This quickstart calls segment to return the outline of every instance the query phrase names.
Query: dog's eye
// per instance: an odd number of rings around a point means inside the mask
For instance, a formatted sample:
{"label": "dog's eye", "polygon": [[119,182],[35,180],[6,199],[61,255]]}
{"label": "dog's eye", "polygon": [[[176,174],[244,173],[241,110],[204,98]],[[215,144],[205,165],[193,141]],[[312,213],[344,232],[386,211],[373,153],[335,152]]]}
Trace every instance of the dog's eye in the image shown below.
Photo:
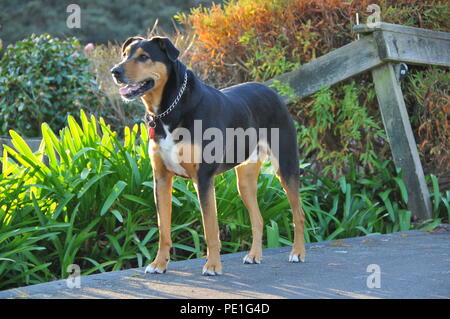
{"label": "dog's eye", "polygon": [[143,54],[139,56],[140,59],[144,61],[150,58],[146,55]]}

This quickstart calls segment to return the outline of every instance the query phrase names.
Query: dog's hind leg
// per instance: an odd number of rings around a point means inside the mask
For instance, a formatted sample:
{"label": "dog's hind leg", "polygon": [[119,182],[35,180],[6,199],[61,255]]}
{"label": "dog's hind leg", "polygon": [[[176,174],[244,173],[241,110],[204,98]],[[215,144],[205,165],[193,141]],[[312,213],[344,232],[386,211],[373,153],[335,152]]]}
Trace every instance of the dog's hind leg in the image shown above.
{"label": "dog's hind leg", "polygon": [[289,258],[289,262],[305,262],[304,231],[304,218],[305,218],[303,210],[301,206],[301,200],[299,192],[300,183],[298,178],[292,177],[288,179],[284,178],[280,172],[277,174],[281,182],[289,200],[293,216],[294,230],[294,242]]}
{"label": "dog's hind leg", "polygon": [[243,262],[247,264],[260,264],[262,257],[262,247],[263,225],[263,221],[257,201],[257,184],[260,168],[262,163],[259,159],[257,162],[251,162],[242,164],[236,167],[238,190],[243,202],[248,210],[252,227],[252,245],[249,253],[244,257]]}
{"label": "dog's hind leg", "polygon": [[[305,258],[304,233],[304,222],[305,216],[302,208],[300,195],[299,191],[300,187],[300,172],[297,147],[295,132],[293,125],[290,127],[288,126],[281,129],[278,141],[273,141],[279,143],[277,152],[272,152],[271,155],[272,162],[276,168],[276,172],[290,203],[293,216],[294,230],[294,243],[289,258],[289,262],[304,262]],[[271,144],[271,152],[274,149]]]}

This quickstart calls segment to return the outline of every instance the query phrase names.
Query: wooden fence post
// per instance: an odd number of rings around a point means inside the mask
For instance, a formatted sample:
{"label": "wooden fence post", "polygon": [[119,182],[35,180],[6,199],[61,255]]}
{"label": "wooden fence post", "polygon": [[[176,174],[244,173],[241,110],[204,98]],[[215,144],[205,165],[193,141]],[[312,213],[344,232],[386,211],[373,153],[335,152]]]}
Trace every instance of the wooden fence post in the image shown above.
{"label": "wooden fence post", "polygon": [[407,112],[400,85],[397,79],[393,63],[389,62],[372,69],[372,74],[375,86],[377,97],[383,120],[384,126],[388,136],[394,160],[396,166],[402,169],[403,177],[408,193],[408,207],[411,211],[414,217],[424,219],[431,218],[431,205],[429,194],[414,137]]}

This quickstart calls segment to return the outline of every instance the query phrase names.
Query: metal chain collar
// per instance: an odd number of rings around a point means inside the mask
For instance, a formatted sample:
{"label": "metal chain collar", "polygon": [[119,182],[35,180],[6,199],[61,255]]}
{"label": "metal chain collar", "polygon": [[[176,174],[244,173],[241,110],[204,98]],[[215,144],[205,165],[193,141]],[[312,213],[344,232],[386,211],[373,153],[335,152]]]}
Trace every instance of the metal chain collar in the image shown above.
{"label": "metal chain collar", "polygon": [[146,118],[148,122],[150,127],[155,127],[156,125],[156,120],[165,116],[170,112],[171,112],[176,105],[177,105],[183,94],[186,88],[187,84],[187,70],[184,75],[184,80],[180,90],[178,94],[172,103],[163,113],[155,115],[151,115],[148,113],[146,114]]}

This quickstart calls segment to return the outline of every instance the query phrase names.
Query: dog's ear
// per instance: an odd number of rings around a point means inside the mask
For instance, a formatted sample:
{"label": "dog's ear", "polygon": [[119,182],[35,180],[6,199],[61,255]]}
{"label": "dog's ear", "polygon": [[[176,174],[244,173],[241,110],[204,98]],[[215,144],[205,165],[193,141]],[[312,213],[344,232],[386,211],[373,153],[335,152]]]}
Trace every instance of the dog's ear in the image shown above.
{"label": "dog's ear", "polygon": [[173,44],[168,37],[163,37],[155,36],[150,39],[150,41],[158,43],[160,47],[166,54],[171,61],[176,61],[180,53],[180,52]]}
{"label": "dog's ear", "polygon": [[123,43],[121,48],[122,52],[123,53],[128,46],[129,45],[136,40],[145,40],[143,39],[145,38],[136,36],[134,37],[130,37]]}

